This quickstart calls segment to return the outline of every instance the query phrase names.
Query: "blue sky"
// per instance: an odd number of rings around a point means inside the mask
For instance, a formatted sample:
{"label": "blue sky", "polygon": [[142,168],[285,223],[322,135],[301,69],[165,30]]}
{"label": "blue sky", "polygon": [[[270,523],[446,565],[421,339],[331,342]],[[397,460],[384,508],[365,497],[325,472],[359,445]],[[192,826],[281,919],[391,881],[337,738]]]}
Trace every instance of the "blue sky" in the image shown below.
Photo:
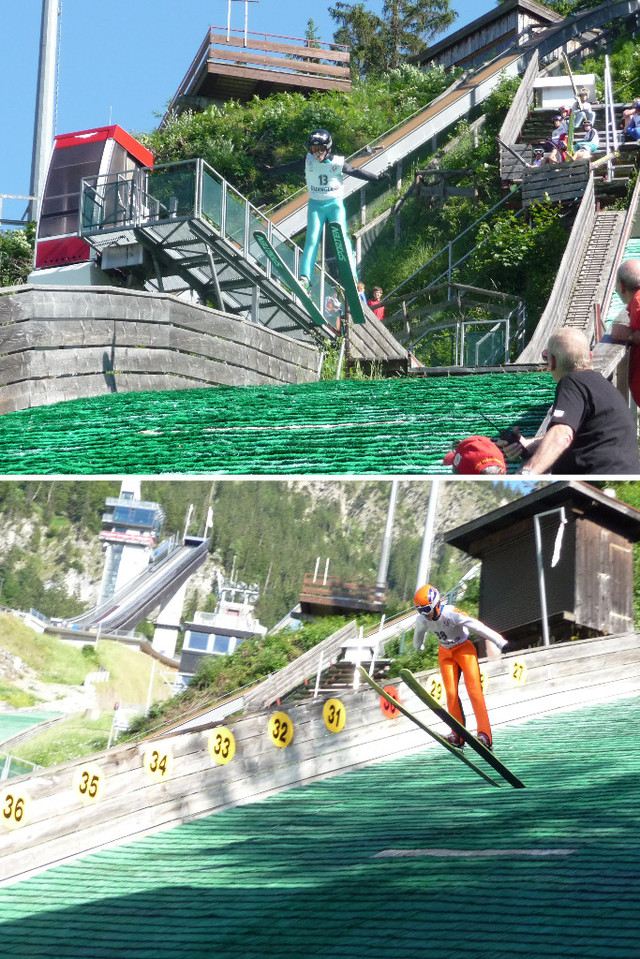
{"label": "blue sky", "polygon": [[[107,0],[103,4],[87,0],[61,0],[62,14],[56,133],[66,133],[116,123],[132,132],[151,129],[187,71],[210,25],[226,27],[229,0]],[[38,0],[0,0],[0,194],[28,194],[29,188],[42,3]],[[329,0],[316,6],[294,0],[263,0],[248,3],[248,30],[291,37],[303,37],[309,17],[313,19],[323,40],[331,41],[336,25],[328,13]],[[455,30],[495,7],[495,0],[453,0],[452,6],[458,13]],[[231,28],[244,29],[245,4],[242,0],[231,0]],[[25,210],[25,201],[3,201],[3,216],[19,218]],[[383,0],[369,0],[369,9],[380,10]]]}

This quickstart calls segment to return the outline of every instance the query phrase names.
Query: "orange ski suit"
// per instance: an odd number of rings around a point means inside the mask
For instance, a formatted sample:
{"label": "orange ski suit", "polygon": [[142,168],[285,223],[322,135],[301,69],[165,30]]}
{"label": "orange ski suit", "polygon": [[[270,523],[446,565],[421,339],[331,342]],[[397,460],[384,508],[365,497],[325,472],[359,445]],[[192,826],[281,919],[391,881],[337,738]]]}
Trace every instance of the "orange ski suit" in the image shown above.
{"label": "orange ski suit", "polygon": [[422,614],[418,616],[414,638],[415,649],[422,649],[426,632],[435,634],[439,644],[439,663],[446,694],[448,712],[464,725],[465,720],[458,692],[460,676],[464,676],[465,684],[476,719],[478,732],[484,732],[492,742],[490,725],[480,678],[480,672],[476,648],[469,638],[469,633],[473,633],[492,643],[502,650],[508,645],[504,637],[490,627],[450,604],[440,604],[433,619]]}
{"label": "orange ski suit", "polygon": [[461,672],[464,677],[465,685],[476,719],[478,732],[484,732],[492,742],[491,728],[482,688],[477,651],[471,640],[467,639],[461,644],[451,648],[439,646],[438,656],[440,669],[445,689],[449,713],[465,726],[465,719],[458,691]]}

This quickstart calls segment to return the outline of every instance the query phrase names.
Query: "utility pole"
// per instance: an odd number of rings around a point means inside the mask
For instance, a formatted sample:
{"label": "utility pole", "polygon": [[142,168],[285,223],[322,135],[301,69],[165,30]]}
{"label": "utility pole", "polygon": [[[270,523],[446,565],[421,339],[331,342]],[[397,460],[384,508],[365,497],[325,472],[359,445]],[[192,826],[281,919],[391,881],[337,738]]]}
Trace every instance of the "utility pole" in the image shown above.
{"label": "utility pole", "polygon": [[396,505],[398,488],[398,481],[393,479],[392,484],[383,541],[377,575],[376,587],[383,589],[386,585],[388,575],[388,571]]}
{"label": "utility pole", "polygon": [[439,477],[435,477],[432,481],[423,536],[422,544],[416,583],[416,590],[428,581],[430,574],[432,549],[440,488],[439,487],[440,481]]}
{"label": "utility pole", "polygon": [[43,0],[41,26],[39,60],[31,172],[30,193],[33,198],[29,205],[29,219],[35,221],[39,217],[41,200],[43,195],[48,166],[53,142],[56,76],[56,58],[58,11],[58,0]]}

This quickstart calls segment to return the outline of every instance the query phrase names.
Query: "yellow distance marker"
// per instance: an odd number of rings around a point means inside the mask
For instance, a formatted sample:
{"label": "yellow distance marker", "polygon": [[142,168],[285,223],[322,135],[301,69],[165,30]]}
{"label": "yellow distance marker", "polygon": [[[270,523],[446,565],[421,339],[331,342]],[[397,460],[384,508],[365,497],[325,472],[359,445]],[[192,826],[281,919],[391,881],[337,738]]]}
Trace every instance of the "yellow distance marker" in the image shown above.
{"label": "yellow distance marker", "polygon": [[427,678],[425,685],[425,687],[432,697],[436,699],[441,706],[445,703],[445,689],[443,680],[441,675],[439,673]]}
{"label": "yellow distance marker", "polygon": [[288,715],[283,712],[276,712],[270,717],[268,727],[268,733],[271,740],[274,745],[279,748],[283,748],[289,745],[293,739],[294,731],[293,723]]}
{"label": "yellow distance marker", "polygon": [[162,782],[169,778],[173,770],[174,761],[170,750],[165,746],[160,743],[146,750],[143,759],[143,767],[149,779],[153,782]]}
{"label": "yellow distance marker", "polygon": [[333,733],[337,733],[341,732],[345,725],[346,719],[346,709],[343,703],[339,699],[331,698],[324,703],[323,710],[323,720],[328,730]]}
{"label": "yellow distance marker", "polygon": [[527,682],[527,668],[526,663],[522,660],[514,660],[509,664],[511,680],[521,685]]}
{"label": "yellow distance marker", "polygon": [[86,764],[75,771],[73,778],[73,788],[81,802],[86,805],[90,805],[99,801],[102,797],[105,779],[104,775],[100,767],[95,764]]}
{"label": "yellow distance marker", "polygon": [[219,765],[223,765],[228,763],[233,759],[236,749],[236,743],[232,732],[227,727],[218,727],[212,731],[208,739],[208,747],[212,760]]}
{"label": "yellow distance marker", "polygon": [[25,825],[28,820],[28,813],[30,804],[30,800],[27,793],[20,786],[13,789],[7,789],[2,793],[0,793],[0,820],[4,826],[8,829],[16,830]]}

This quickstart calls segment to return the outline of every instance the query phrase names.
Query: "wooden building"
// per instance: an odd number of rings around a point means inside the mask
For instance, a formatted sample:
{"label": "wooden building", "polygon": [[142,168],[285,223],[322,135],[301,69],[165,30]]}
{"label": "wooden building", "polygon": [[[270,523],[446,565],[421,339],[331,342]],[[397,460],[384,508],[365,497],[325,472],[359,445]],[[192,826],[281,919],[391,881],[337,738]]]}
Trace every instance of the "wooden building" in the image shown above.
{"label": "wooden building", "polygon": [[204,109],[212,103],[223,103],[230,100],[245,102],[256,96],[266,97],[279,92],[295,92],[307,94],[318,91],[339,90],[349,91],[351,84],[348,48],[343,45],[319,41],[210,27],[188,71],[168,106],[163,125],[170,116],[188,109]]}
{"label": "wooden building", "polygon": [[537,32],[560,22],[563,18],[547,7],[532,0],[507,0],[482,16],[428,48],[416,57],[415,62],[424,67],[432,64],[446,68],[459,67],[471,67],[493,58],[514,45],[522,45],[535,37]]}
{"label": "wooden building", "polygon": [[383,613],[386,599],[386,588],[370,581],[344,581],[338,577],[313,574],[305,574],[300,597],[301,612],[306,615],[320,616],[339,615],[349,615],[357,611]]}
{"label": "wooden building", "polygon": [[560,481],[544,487],[480,518],[447,532],[445,541],[482,561],[479,617],[519,646],[541,645],[542,617],[534,517],[538,516],[550,642],[600,635],[623,634],[633,630],[633,543],[640,541],[640,511],[614,499],[598,488],[580,481]]}

